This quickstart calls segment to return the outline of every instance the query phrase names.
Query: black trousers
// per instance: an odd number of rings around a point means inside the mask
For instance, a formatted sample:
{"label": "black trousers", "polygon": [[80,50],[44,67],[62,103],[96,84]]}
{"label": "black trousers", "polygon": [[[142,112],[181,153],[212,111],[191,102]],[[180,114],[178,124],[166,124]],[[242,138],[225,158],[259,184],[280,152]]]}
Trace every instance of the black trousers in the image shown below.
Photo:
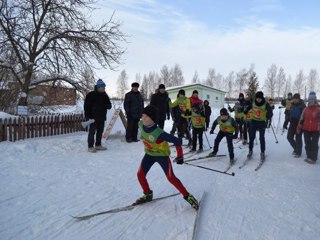
{"label": "black trousers", "polygon": [[[101,141],[104,128],[104,121],[95,121],[94,123],[90,124],[89,128],[88,139],[88,147],[90,148],[94,146],[101,146]],[[96,140],[94,145],[94,143],[94,135],[96,135]]]}
{"label": "black trousers", "polygon": [[285,112],[285,120],[283,126],[283,128],[287,129],[287,126],[289,122],[290,118],[290,111],[289,110],[285,110],[284,114]]}
{"label": "black trousers", "polygon": [[301,155],[302,151],[302,133],[298,134],[296,131],[297,127],[297,124],[290,123],[287,135],[287,138],[290,144],[293,148],[295,152],[297,155]]}
{"label": "black trousers", "polygon": [[203,134],[204,128],[193,128],[192,139],[192,150],[196,150],[197,141],[197,137],[199,140],[199,149],[203,149]]}
{"label": "black trousers", "polygon": [[250,139],[249,144],[249,151],[252,151],[253,149],[254,141],[256,137],[256,131],[259,131],[259,135],[260,145],[261,152],[265,152],[265,147],[266,149],[265,142],[265,134],[266,122],[264,121],[256,121],[252,120],[250,129],[249,138]]}
{"label": "black trousers", "polygon": [[182,139],[184,136],[185,133],[187,136],[187,138],[190,142],[191,140],[191,138],[190,133],[188,129],[188,125],[189,123],[186,118],[181,117],[177,125],[178,131],[178,137],[180,141],[181,145],[182,143]]}
{"label": "black trousers", "polygon": [[251,121],[244,121],[243,128],[243,139],[247,141],[248,139],[248,134],[250,134],[250,131]]}
{"label": "black trousers", "polygon": [[305,148],[308,159],[309,158],[315,161],[317,161],[319,146],[318,144],[319,140],[319,131],[315,131],[311,132],[307,131],[302,132],[304,133]]}
{"label": "black trousers", "polygon": [[240,133],[240,137],[242,140],[243,136],[243,120],[238,118],[236,118],[236,123],[238,124],[238,128]]}
{"label": "black trousers", "polygon": [[219,145],[224,136],[225,137],[226,137],[230,159],[234,159],[234,155],[233,140],[233,135],[232,133],[228,133],[220,131],[219,131],[215,140],[214,144],[214,148],[213,153],[217,153],[219,148]]}
{"label": "black trousers", "polygon": [[126,140],[133,141],[137,141],[138,127],[138,125],[139,119],[127,119],[126,137]]}

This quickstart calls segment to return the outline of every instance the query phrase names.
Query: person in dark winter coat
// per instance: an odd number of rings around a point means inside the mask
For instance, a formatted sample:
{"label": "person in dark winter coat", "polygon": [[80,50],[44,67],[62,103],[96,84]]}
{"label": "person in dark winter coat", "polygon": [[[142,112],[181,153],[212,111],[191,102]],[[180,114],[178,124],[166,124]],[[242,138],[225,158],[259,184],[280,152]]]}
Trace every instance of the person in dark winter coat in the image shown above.
{"label": "person in dark winter coat", "polygon": [[157,122],[158,126],[162,129],[164,128],[164,124],[166,119],[169,120],[170,118],[169,102],[169,98],[167,93],[165,90],[165,86],[164,84],[160,84],[158,90],[158,92],[152,95],[150,105],[157,107],[158,111],[158,117]]}
{"label": "person in dark winter coat", "polygon": [[213,134],[216,127],[218,125],[220,126],[220,130],[218,133],[214,143],[214,147],[213,152],[208,155],[211,156],[216,156],[217,153],[219,148],[219,145],[224,136],[225,138],[226,136],[227,141],[230,160],[230,164],[234,164],[234,154],[233,139],[236,139],[238,134],[238,127],[236,122],[233,118],[229,116],[227,109],[223,108],[220,111],[220,116],[213,122],[210,134]]}
{"label": "person in dark winter coat", "polygon": [[271,115],[271,108],[269,104],[265,100],[263,92],[259,91],[255,94],[255,99],[252,105],[248,106],[248,107],[244,112],[246,115],[251,109],[252,111],[252,117],[249,136],[250,141],[249,142],[249,152],[247,156],[249,160],[252,156],[252,153],[254,142],[256,135],[256,131],[259,131],[260,147],[261,151],[260,156],[263,161],[265,158],[265,134],[266,124]]}
{"label": "person in dark winter coat", "polygon": [[[92,119],[96,120],[90,124],[88,136],[88,152],[96,152],[96,150],[106,150],[106,148],[101,145],[101,141],[104,128],[104,124],[106,120],[107,109],[111,109],[112,106],[109,98],[105,91],[106,84],[100,78],[95,85],[95,90],[90,92],[86,96],[84,106],[85,117],[87,120]],[[96,135],[96,140],[94,144],[94,135]],[[95,149],[94,147],[95,144]]]}
{"label": "person in dark winter coat", "polygon": [[209,105],[209,101],[207,100],[205,100],[204,103],[205,116],[206,126],[205,130],[206,132],[209,127],[210,121],[210,117],[212,113],[211,107]]}
{"label": "person in dark winter coat", "polygon": [[290,109],[290,117],[289,121],[290,123],[287,135],[287,138],[294,151],[293,152],[294,157],[298,158],[301,156],[302,148],[302,133],[300,132],[298,133],[297,129],[301,115],[305,107],[304,101],[300,99],[300,95],[301,94],[297,93],[293,95],[293,97]]}
{"label": "person in dark winter coat", "polygon": [[142,115],[143,108],[144,106],[144,102],[143,98],[141,94],[138,90],[139,86],[139,84],[135,82],[136,83],[132,83],[131,87],[132,87],[131,91],[125,94],[124,105],[125,112],[127,117],[126,142],[137,142],[138,127],[138,123]]}
{"label": "person in dark winter coat", "polygon": [[269,104],[271,108],[271,112],[270,117],[268,120],[267,124],[267,128],[270,128],[272,123],[273,114],[273,110],[275,109],[274,105],[274,101],[273,98],[269,98],[268,101]]}
{"label": "person in dark winter coat", "polygon": [[283,132],[285,128],[286,130],[290,119],[290,110],[292,99],[292,94],[290,91],[287,96],[287,99],[283,99],[281,102],[282,106],[285,107],[285,113],[284,111],[285,116],[285,120],[283,126]]}
{"label": "person in dark winter coat", "polygon": [[305,160],[307,163],[314,164],[316,163],[318,157],[319,143],[318,145],[319,140],[320,126],[320,107],[317,101],[316,93],[312,91],[309,93],[308,100],[308,106],[304,110],[302,114],[300,119],[300,123],[298,126],[298,132],[303,131],[305,144],[305,148],[307,156]]}

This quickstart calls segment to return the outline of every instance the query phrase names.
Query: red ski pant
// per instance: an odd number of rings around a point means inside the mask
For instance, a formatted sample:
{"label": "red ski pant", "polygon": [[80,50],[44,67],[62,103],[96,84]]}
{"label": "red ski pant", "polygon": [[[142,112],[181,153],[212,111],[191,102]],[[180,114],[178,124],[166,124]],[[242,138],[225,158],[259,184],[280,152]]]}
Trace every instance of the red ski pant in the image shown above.
{"label": "red ski pant", "polygon": [[189,194],[188,192],[179,179],[174,175],[171,162],[169,157],[157,156],[152,156],[145,154],[145,155],[142,160],[141,164],[137,173],[137,176],[144,193],[147,193],[151,191],[146,176],[148,172],[156,161],[161,167],[166,175],[167,178],[170,183],[175,186],[180,193],[184,196],[188,196]]}

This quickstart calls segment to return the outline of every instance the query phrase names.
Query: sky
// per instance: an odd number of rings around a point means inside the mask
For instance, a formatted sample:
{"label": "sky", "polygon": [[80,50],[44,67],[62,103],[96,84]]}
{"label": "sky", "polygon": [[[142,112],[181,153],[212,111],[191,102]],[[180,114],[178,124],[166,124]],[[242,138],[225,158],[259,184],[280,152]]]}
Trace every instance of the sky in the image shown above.
{"label": "sky", "polygon": [[116,66],[117,71],[105,70],[99,70],[96,75],[107,82],[107,92],[114,96],[116,89],[116,83],[121,71],[125,69],[129,77],[128,84],[134,83],[136,73],[147,74],[151,71],[159,72],[163,64],[171,67],[178,63],[182,69],[186,83],[190,83],[196,69],[202,81],[207,77],[209,68],[213,68],[218,72],[225,76],[232,71],[239,71],[244,68],[249,68],[253,63],[260,80],[260,87],[264,82],[267,70],[273,63],[279,67],[283,67],[287,75],[291,74],[293,81],[301,68],[307,76],[311,68],[315,68],[320,73],[320,1],[316,0],[211,0],[200,0],[194,1],[178,0],[174,1],[164,0],[110,0],[106,1],[100,0],[95,3],[96,10],[92,13],[93,21],[98,23],[114,14],[114,20],[121,22],[121,30],[128,35],[127,42],[121,44],[127,51],[123,56],[121,65]]}

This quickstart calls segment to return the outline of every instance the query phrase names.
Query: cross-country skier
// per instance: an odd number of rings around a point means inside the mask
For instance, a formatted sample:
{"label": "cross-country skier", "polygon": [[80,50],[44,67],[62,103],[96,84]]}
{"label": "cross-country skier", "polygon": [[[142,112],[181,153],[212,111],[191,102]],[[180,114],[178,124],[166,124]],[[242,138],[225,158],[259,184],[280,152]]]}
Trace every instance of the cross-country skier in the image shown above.
{"label": "cross-country skier", "polygon": [[[239,101],[236,101],[235,106],[231,108],[229,105],[228,110],[231,112],[235,112],[235,120],[238,126],[240,134],[240,139],[244,138],[243,137],[243,106],[241,106]],[[236,137],[238,138],[238,134]]]}
{"label": "cross-country skier", "polygon": [[271,108],[271,112],[270,117],[267,121],[267,128],[270,128],[272,123],[273,114],[273,110],[275,109],[274,103],[274,99],[273,98],[269,98],[268,101],[269,104]]}
{"label": "cross-country skier", "polygon": [[143,196],[137,199],[136,203],[138,204],[150,201],[152,201],[153,197],[153,192],[150,188],[146,176],[148,172],[154,163],[158,163],[161,167],[166,175],[169,182],[175,186],[189,204],[196,209],[198,209],[199,205],[195,197],[189,193],[178,178],[174,174],[170,159],[170,150],[168,142],[174,143],[177,151],[177,156],[176,160],[177,164],[184,164],[183,153],[179,139],[167,133],[163,130],[157,126],[155,122],[157,118],[157,109],[154,107],[149,105],[143,109],[142,120],[138,123],[141,130],[141,138],[144,144],[145,148],[145,154],[143,158],[137,174],[138,179],[143,190]]}
{"label": "cross-country skier", "polygon": [[218,133],[214,143],[214,147],[213,152],[208,155],[210,156],[214,156],[216,155],[218,151],[219,145],[224,136],[225,138],[226,136],[228,146],[228,150],[230,159],[230,164],[234,164],[234,156],[233,139],[236,139],[238,134],[238,127],[236,121],[231,117],[230,117],[226,108],[222,108],[220,111],[220,116],[213,122],[210,134],[213,134],[216,127],[218,125],[220,126],[220,130]]}
{"label": "cross-country skier", "polygon": [[252,158],[252,153],[254,142],[256,135],[256,131],[259,131],[260,147],[261,151],[260,156],[263,161],[265,158],[265,134],[266,124],[271,115],[271,108],[269,104],[265,100],[263,92],[259,91],[255,94],[255,99],[252,104],[248,106],[246,110],[244,112],[246,115],[251,109],[252,111],[252,119],[250,128],[249,139],[250,139],[249,144],[249,152],[247,156],[248,158]]}
{"label": "cross-country skier", "polygon": [[283,99],[281,102],[282,106],[285,107],[285,113],[284,111],[285,116],[285,120],[283,126],[283,132],[286,128],[287,130],[287,126],[289,122],[290,116],[290,109],[292,98],[292,94],[290,91],[287,96],[287,99]]}

